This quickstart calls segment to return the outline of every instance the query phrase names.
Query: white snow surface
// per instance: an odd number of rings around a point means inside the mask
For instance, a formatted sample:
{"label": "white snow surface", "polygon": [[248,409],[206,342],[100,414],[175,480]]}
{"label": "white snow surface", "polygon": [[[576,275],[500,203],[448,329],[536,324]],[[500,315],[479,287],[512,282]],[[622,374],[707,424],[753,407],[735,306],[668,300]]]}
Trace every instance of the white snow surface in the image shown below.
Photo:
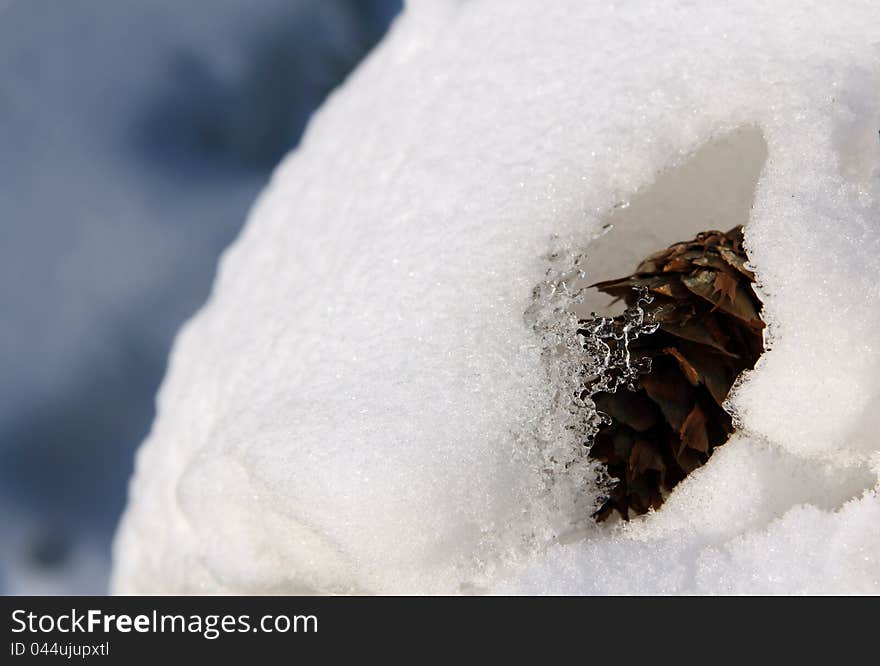
{"label": "white snow surface", "polygon": [[[880,5],[873,1],[744,3],[437,1],[411,2],[384,42],[315,116],[300,148],[283,162],[253,210],[243,234],[224,256],[212,296],[176,341],[153,429],[139,454],[130,501],[116,540],[113,588],[118,592],[350,593],[880,593],[880,409],[880,216]],[[729,399],[740,432],[674,491],[661,510],[626,524],[594,526],[584,512],[599,492],[589,473],[573,477],[551,464],[578,450],[559,420],[559,380],[542,353],[547,343],[526,320],[536,286],[584,252],[589,277],[591,241],[610,215],[712,142],[744,133],[761,136],[766,149],[745,231],[760,284],[770,348]],[[630,237],[673,240],[676,221],[659,214],[628,221]],[[622,276],[634,268],[623,241],[593,258]],[[673,196],[711,198],[696,180]],[[576,490],[587,502],[564,501]],[[693,230],[715,227],[711,216]]]}

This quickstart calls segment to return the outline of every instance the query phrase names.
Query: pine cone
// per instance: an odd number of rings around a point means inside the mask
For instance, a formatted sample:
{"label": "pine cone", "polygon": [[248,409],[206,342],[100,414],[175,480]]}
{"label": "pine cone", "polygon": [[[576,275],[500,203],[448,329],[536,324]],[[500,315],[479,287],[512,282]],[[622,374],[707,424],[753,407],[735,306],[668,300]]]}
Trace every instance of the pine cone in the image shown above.
{"label": "pine cone", "polygon": [[675,244],[643,261],[632,276],[591,285],[632,305],[638,297],[638,288],[646,288],[654,298],[651,309],[659,328],[654,334],[639,337],[630,345],[634,361],[650,358],[651,370],[642,376],[635,391],[622,388],[614,393],[598,393],[593,396],[598,409],[609,416],[611,421],[598,430],[589,455],[607,464],[609,475],[618,480],[595,517],[601,521],[616,510],[627,520],[632,512],[640,514],[661,506],[665,494],[693,470],[704,464],[715,448],[723,444],[734,430],[731,416],[721,407],[739,373],[754,366],[763,349],[763,322],[760,317],[760,302],[753,290],[754,275],[747,267],[741,225],[727,232],[709,231],[698,234],[694,240]]}

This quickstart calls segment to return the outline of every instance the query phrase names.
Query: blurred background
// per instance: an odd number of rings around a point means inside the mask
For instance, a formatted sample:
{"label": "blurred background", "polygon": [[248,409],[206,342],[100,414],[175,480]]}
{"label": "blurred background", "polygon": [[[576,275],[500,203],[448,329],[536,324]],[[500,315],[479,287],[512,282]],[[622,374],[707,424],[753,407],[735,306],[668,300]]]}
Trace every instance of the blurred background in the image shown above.
{"label": "blurred background", "polygon": [[207,298],[219,254],[236,237],[251,204],[281,157],[296,145],[312,112],[382,36],[400,8],[400,0],[0,0],[0,433],[0,592],[5,594],[106,593],[111,539],[124,503],[135,450],[150,429],[156,394],[175,332]]}

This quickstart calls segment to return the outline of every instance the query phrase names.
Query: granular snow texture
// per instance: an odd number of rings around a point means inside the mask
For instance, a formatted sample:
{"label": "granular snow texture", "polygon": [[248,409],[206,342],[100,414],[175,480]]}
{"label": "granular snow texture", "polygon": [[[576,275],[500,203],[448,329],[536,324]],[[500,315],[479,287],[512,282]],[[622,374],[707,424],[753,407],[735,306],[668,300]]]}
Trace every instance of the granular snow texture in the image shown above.
{"label": "granular snow texture", "polygon": [[[621,2],[413,1],[382,44],[314,118],[300,148],[283,162],[221,266],[212,297],[177,339],[152,432],[139,455],[128,508],[116,540],[114,586],[116,592],[457,593],[880,593],[879,411],[880,243],[880,5],[874,2]],[[729,400],[740,433],[674,491],[662,509],[626,525],[593,526],[585,511],[600,493],[590,468],[571,474],[552,462],[576,456],[581,443],[560,425],[565,378],[547,360],[547,343],[530,320],[535,286],[573,267],[577,254],[619,276],[633,270],[632,240],[672,242],[723,224],[710,214],[683,233],[680,220],[661,213],[730,196],[746,218],[746,241],[765,306],[769,349]],[[732,178],[694,177],[681,186],[649,191],[667,175],[722,141],[761,156],[716,166]],[[644,195],[660,200],[655,215],[616,215]],[[618,241],[594,238],[611,219]],[[757,181],[731,196],[727,183],[748,183],[751,168]]]}

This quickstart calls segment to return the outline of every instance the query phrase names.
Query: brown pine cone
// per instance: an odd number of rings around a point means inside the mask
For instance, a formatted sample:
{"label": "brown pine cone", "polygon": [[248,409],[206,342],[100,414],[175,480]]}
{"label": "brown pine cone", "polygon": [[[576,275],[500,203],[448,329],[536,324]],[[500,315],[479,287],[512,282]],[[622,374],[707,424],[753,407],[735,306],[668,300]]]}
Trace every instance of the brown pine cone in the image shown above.
{"label": "brown pine cone", "polygon": [[597,393],[593,398],[599,410],[610,416],[610,422],[599,429],[589,455],[607,464],[609,474],[618,481],[595,517],[602,521],[616,509],[625,519],[660,506],[666,493],[693,470],[705,463],[716,447],[724,443],[733,431],[732,419],[722,405],[739,373],[754,366],[763,349],[763,323],[759,314],[761,304],[753,289],[754,275],[746,266],[746,258],[741,225],[725,233],[714,231],[700,233],[691,241],[678,243],[645,259],[632,276],[591,285],[605,293],[625,300],[630,307],[637,301],[639,288],[646,288],[654,298],[650,308],[659,328],[655,333],[639,337],[630,345],[634,360],[650,358],[651,370],[642,376],[636,391],[623,388],[613,393]]}

